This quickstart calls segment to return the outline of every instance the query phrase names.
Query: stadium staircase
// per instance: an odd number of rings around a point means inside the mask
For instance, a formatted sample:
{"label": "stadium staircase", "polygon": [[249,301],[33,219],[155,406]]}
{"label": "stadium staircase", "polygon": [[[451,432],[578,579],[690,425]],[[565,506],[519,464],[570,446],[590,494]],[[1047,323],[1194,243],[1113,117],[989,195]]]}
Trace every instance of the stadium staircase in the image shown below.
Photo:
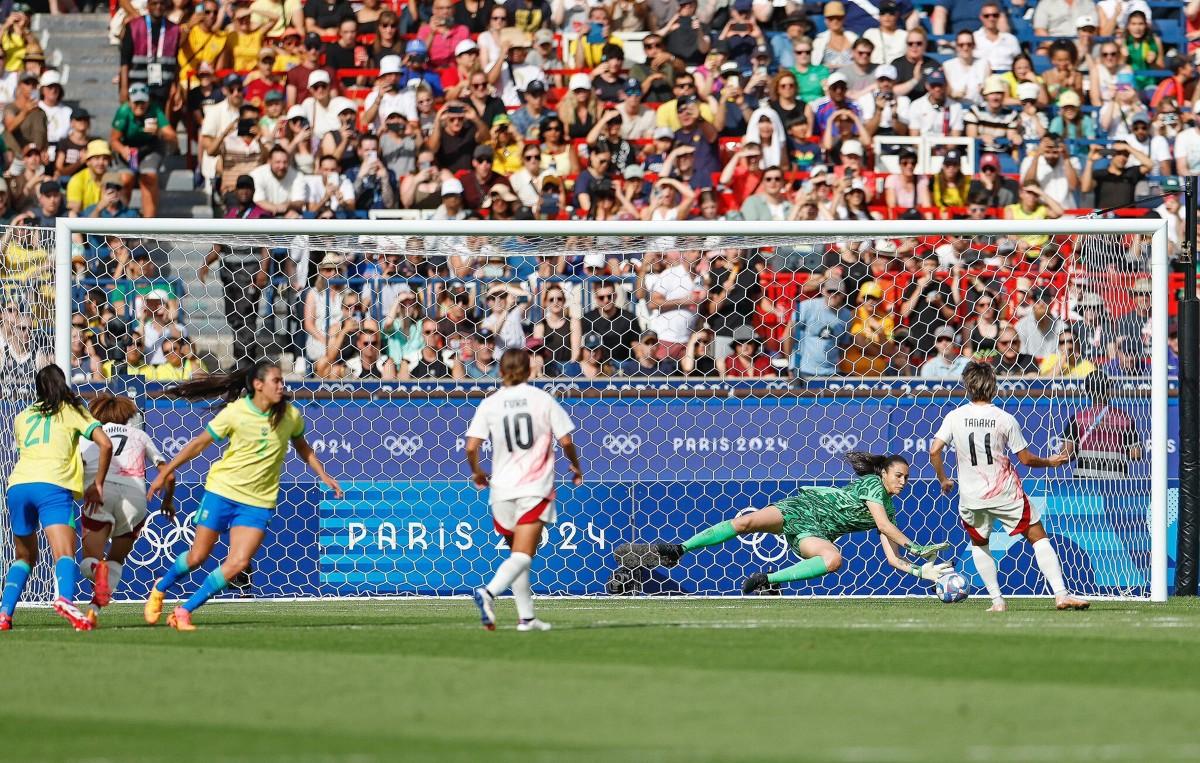
{"label": "stadium staircase", "polygon": [[[108,139],[113,118],[119,105],[115,82],[119,68],[118,49],[109,43],[107,13],[58,15],[38,14],[33,21],[34,32],[42,42],[49,62],[56,64],[63,74],[67,105],[84,107],[91,113],[93,137]],[[196,337],[199,348],[219,363],[230,357],[231,344],[224,315],[220,283],[214,275],[206,286],[194,277],[203,260],[203,253],[193,250],[174,249],[152,253],[164,274],[182,279],[186,294],[186,322],[193,330],[200,329]],[[159,217],[210,218],[213,213],[204,193],[194,188],[192,171],[186,165],[186,134],[180,129],[181,151],[167,158],[159,207]],[[132,206],[140,209],[140,192],[134,191]]]}

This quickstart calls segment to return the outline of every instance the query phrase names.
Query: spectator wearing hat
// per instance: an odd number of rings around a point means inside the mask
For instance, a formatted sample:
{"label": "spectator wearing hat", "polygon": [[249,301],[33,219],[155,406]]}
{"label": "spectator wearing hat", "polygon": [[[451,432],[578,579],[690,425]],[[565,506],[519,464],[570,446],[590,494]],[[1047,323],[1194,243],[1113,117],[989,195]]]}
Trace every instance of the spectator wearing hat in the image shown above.
{"label": "spectator wearing hat", "polygon": [[907,96],[897,95],[895,91],[896,69],[890,64],[880,64],[874,71],[875,83],[874,88],[860,96],[856,102],[864,127],[865,132],[873,137],[877,135],[907,135],[909,131],[909,110],[912,103]]}
{"label": "spectator wearing hat", "polygon": [[[734,330],[732,340],[732,353],[724,359],[724,377],[733,379],[746,378],[772,378],[777,375],[768,356],[761,352],[761,341],[751,326],[742,326]],[[705,364],[700,363],[707,356],[702,356],[690,363],[695,371],[700,371],[695,375],[713,375],[703,373]]]}
{"label": "spectator wearing hat", "polygon": [[[1153,170],[1153,162],[1147,154],[1123,141],[1113,145],[1107,167],[1102,171],[1096,171],[1095,164],[1103,152],[1100,146],[1091,145],[1080,183],[1080,190],[1084,193],[1095,191],[1094,204],[1097,208],[1108,209],[1132,205],[1136,197],[1136,185]],[[1137,163],[1131,165],[1130,159]]]}
{"label": "spectator wearing hat", "polygon": [[998,377],[1032,377],[1038,374],[1037,364],[1033,357],[1022,351],[1021,339],[1015,328],[1005,323],[1001,328],[996,340],[996,354],[991,361]]}
{"label": "spectator wearing hat", "polygon": [[454,177],[442,181],[440,191],[441,203],[434,212],[431,219],[440,220],[459,220],[466,219],[467,213],[463,203],[463,183]]}
{"label": "spectator wearing hat", "polygon": [[828,77],[825,84],[828,95],[808,104],[807,122],[812,125],[814,134],[824,135],[829,124],[839,112],[850,111],[857,117],[861,118],[858,106],[848,98],[848,86],[846,76],[839,72],[835,72]]}
{"label": "spectator wearing hat", "polygon": [[354,10],[349,4],[340,2],[336,0],[306,0],[303,7],[303,13],[306,33],[310,35],[323,36],[336,36],[339,25],[343,20],[355,18]]}
{"label": "spectator wearing hat", "polygon": [[1065,91],[1058,97],[1058,114],[1050,121],[1049,132],[1060,135],[1066,140],[1094,140],[1096,136],[1096,126],[1091,116],[1082,112],[1082,100],[1079,94],[1073,91]]}
{"label": "spectator wearing hat", "polygon": [[[658,334],[652,328],[643,332],[632,345],[630,359],[619,364],[619,369],[622,375],[628,377],[667,377],[679,374],[679,359],[663,354]],[[686,344],[682,345],[686,350]]]}
{"label": "spectator wearing hat", "polygon": [[1017,129],[1021,136],[1022,141],[1029,142],[1037,141],[1047,134],[1049,121],[1046,115],[1042,111],[1038,101],[1042,95],[1042,89],[1034,82],[1021,82],[1017,89],[1017,96],[1020,101],[1020,109],[1017,115]]}
{"label": "spectator wearing hat", "polygon": [[4,107],[5,149],[15,155],[19,155],[23,146],[33,144],[44,151],[48,146],[47,115],[40,107],[36,92],[39,82],[39,77],[30,73],[20,75],[12,100]]}
{"label": "spectator wearing hat", "polygon": [[97,203],[101,200],[103,188],[102,179],[111,165],[112,151],[104,140],[94,140],[89,143],[84,156],[85,167],[73,176],[67,184],[67,203],[69,214],[74,217],[79,216],[83,209]]}
{"label": "spectator wearing hat", "polygon": [[232,129],[236,129],[237,121],[241,118],[242,108],[245,102],[243,85],[240,75],[232,73],[225,77],[222,83],[223,100],[215,104],[207,109],[200,129],[201,163],[201,175],[210,182],[217,177],[217,157],[220,152],[221,144]]}
{"label": "spectator wearing hat", "polygon": [[564,378],[597,379],[609,377],[616,374],[616,367],[605,359],[608,348],[599,333],[590,331],[583,335],[578,361],[568,362],[560,366],[559,376]]}
{"label": "spectator wearing hat", "polygon": [[858,306],[849,329],[852,340],[845,351],[844,362],[850,374],[858,376],[878,376],[886,372],[887,358],[895,352],[894,334],[895,330],[895,315],[885,300],[883,288],[876,281],[870,280],[863,283],[857,295]]}
{"label": "spectator wearing hat", "polygon": [[927,379],[959,379],[968,364],[968,359],[962,355],[961,350],[956,341],[956,334],[953,328],[943,325],[934,332],[934,345],[937,353],[929,358],[920,367],[920,377]]}
{"label": "spectator wearing hat", "polygon": [[279,101],[282,105],[286,97],[282,81],[282,75],[274,70],[277,57],[277,52],[275,48],[267,46],[257,50],[255,67],[247,75],[244,81],[246,101],[264,108],[268,92],[277,92],[280,97]]}
{"label": "spectator wearing hat", "polygon": [[[499,378],[498,363],[494,336],[489,333],[474,335],[471,344],[473,352],[470,360],[464,364],[465,379],[473,380],[495,380]],[[568,375],[572,376],[584,374],[564,374],[564,376]]]}
{"label": "spectator wearing hat", "polygon": [[73,110],[70,122],[70,128],[66,136],[58,143],[55,153],[56,177],[68,179],[84,167],[83,157],[90,139],[91,114],[85,109],[80,107]]}
{"label": "spectator wearing hat", "polygon": [[929,73],[924,79],[926,94],[912,101],[908,114],[909,119],[908,123],[912,134],[919,135],[947,137],[963,135],[965,127],[963,106],[957,101],[951,100],[948,95],[948,83],[944,73],[940,70]]}
{"label": "spectator wearing hat", "polygon": [[700,19],[697,15],[697,0],[679,0],[677,12],[655,33],[662,37],[666,51],[687,66],[698,66],[702,64],[707,53],[711,46],[711,40],[704,30]]}
{"label": "spectator wearing hat", "polygon": [[897,70],[896,94],[909,96],[914,102],[925,94],[925,78],[935,70],[941,70],[941,63],[927,54],[928,44],[928,36],[922,27],[918,26],[907,30],[904,55],[890,62]]}
{"label": "spectator wearing hat", "polygon": [[[904,55],[907,22],[900,24],[902,11],[900,4],[887,0],[877,3],[878,13],[878,25],[867,13],[866,17],[872,22],[864,26],[860,18],[863,7],[856,3],[851,3],[847,11],[847,28],[859,34],[873,44],[870,60],[873,65],[889,64],[895,59]],[[908,3],[904,3],[907,9],[904,14],[907,18],[912,16],[911,7]]]}
{"label": "spectator wearing hat", "polygon": [[537,137],[537,129],[540,125],[541,120],[550,112],[545,105],[546,89],[545,84],[538,80],[529,83],[521,93],[522,105],[509,115],[514,128],[523,139],[533,139]]}
{"label": "spectator wearing hat", "polygon": [[644,102],[662,104],[676,97],[675,77],[685,71],[685,63],[666,49],[663,36],[653,32],[643,39],[643,47],[645,54],[645,63],[633,63],[629,75],[638,81],[642,89]]}
{"label": "spectator wearing hat", "polygon": [[500,98],[507,107],[520,106],[522,102],[520,92],[530,87],[535,82],[545,83],[548,79],[543,67],[529,60],[531,41],[529,34],[515,29],[505,29],[501,35],[501,56],[485,70],[488,83],[498,91]]}
{"label": "spectator wearing hat", "polygon": [[145,83],[151,90],[151,96],[160,103],[168,103],[172,90],[175,86],[180,66],[183,61],[179,58],[182,35],[181,27],[167,19],[164,14],[167,5],[166,0],[146,0],[146,15],[125,26],[120,38],[119,69],[119,97],[121,102],[127,102],[129,86],[134,83]]}
{"label": "spectator wearing hat", "polygon": [[821,296],[809,298],[798,302],[785,332],[782,348],[783,354],[790,358],[790,369],[800,378],[836,375],[842,357],[842,350],[850,341],[848,330],[852,314],[845,304],[846,300],[842,282],[837,277],[828,277],[821,282]]}
{"label": "spectator wearing hat", "polygon": [[609,44],[604,46],[600,62],[592,71],[592,85],[598,99],[603,102],[616,104],[622,97],[628,80],[621,72],[624,65],[624,51],[618,46]]}
{"label": "spectator wearing hat", "polygon": [[379,64],[379,71],[370,93],[368,93],[363,103],[362,121],[366,124],[382,128],[389,113],[395,112],[401,115],[405,122],[418,120],[415,90],[408,88],[400,89],[398,85],[399,76],[402,70],[402,58],[396,54],[383,57]]}
{"label": "spectator wearing hat", "polygon": [[[305,36],[301,28],[294,26],[287,26],[281,34],[278,45],[276,61],[276,72],[285,73],[302,63],[304,59],[303,42]],[[277,26],[281,24],[286,20],[281,19]]]}
{"label": "spectator wearing hat", "polygon": [[1142,112],[1133,117],[1132,122],[1131,134],[1125,137],[1124,141],[1130,148],[1149,155],[1152,161],[1152,167],[1146,174],[1173,174],[1173,168],[1171,164],[1171,148],[1167,139],[1156,131],[1148,113]]}
{"label": "spectator wearing hat", "polygon": [[557,108],[557,115],[562,122],[566,131],[566,137],[570,140],[585,139],[599,119],[601,106],[594,93],[590,76],[581,72],[572,75],[569,81],[568,92],[560,101]]}
{"label": "spectator wearing hat", "polygon": [[495,154],[494,149],[488,145],[479,145],[474,149],[471,161],[472,168],[469,173],[460,173],[459,178],[462,182],[463,189],[463,204],[467,209],[476,210],[482,208],[483,204],[492,188],[498,185],[510,186],[508,180],[494,170]]}
{"label": "spectator wearing hat", "polygon": [[1003,208],[1019,202],[1019,187],[1015,181],[1005,176],[1001,171],[999,159],[995,153],[985,153],[980,155],[977,167],[977,174],[971,180],[967,195],[970,203],[979,203],[989,208]]}
{"label": "spectator wearing hat", "polygon": [[1075,193],[1080,187],[1078,163],[1075,159],[1067,156],[1060,136],[1053,134],[1046,134],[1037,147],[1028,151],[1021,165],[1021,185],[1031,184],[1036,185],[1044,191],[1046,197],[1053,200],[1064,209],[1074,208],[1078,206]]}
{"label": "spectator wearing hat", "polygon": [[444,96],[444,89],[440,77],[437,72],[430,69],[427,45],[422,40],[414,39],[406,43],[403,61],[403,66],[397,78],[396,86],[401,89],[410,87],[410,82],[417,81],[428,87],[437,98]]}
{"label": "spectator wearing hat", "polygon": [[445,90],[447,97],[460,99],[469,96],[471,74],[483,70],[479,63],[480,49],[474,40],[468,39],[461,42],[454,49],[454,64],[439,73],[439,77]]}
{"label": "spectator wearing hat", "polygon": [[[285,78],[286,103],[289,109],[295,105],[305,103],[311,96],[311,83],[323,82],[330,87],[333,80],[333,72],[321,65],[325,44],[317,33],[309,33],[304,37],[303,57],[302,62],[289,70]],[[313,74],[318,71],[324,72],[324,77],[314,79]]]}
{"label": "spectator wearing hat", "polygon": [[642,104],[642,88],[636,79],[630,78],[625,83],[619,105],[617,109],[620,117],[619,135],[622,139],[631,141],[647,139],[651,137],[656,125],[656,114],[650,109],[645,108]]}
{"label": "spectator wearing hat", "polygon": [[115,152],[135,176],[142,193],[142,205],[145,216],[149,218],[156,217],[159,194],[159,174],[166,156],[166,147],[177,140],[175,131],[162,107],[156,103],[151,103],[148,86],[136,82],[129,89],[129,101],[119,107],[114,117],[110,137],[110,144]]}
{"label": "spectator wearing hat", "polygon": [[832,72],[850,64],[852,60],[852,45],[859,36],[855,32],[847,30],[845,23],[846,11],[844,4],[838,0],[833,0],[825,3],[822,11],[827,28],[813,39],[813,51],[812,62],[828,67]]}
{"label": "spectator wearing hat", "polygon": [[72,109],[62,103],[64,92],[61,82],[61,75],[56,71],[46,71],[40,76],[39,83],[40,98],[39,107],[46,113],[47,121],[47,131],[48,161],[53,161],[58,143],[65,138],[69,130]]}
{"label": "spectator wearing hat", "polygon": [[993,75],[987,78],[981,89],[983,105],[975,104],[963,115],[966,136],[983,140],[985,146],[997,150],[1004,150],[1006,141],[1013,151],[1021,142],[1020,115],[1005,105],[1005,100],[1008,89],[1002,78]]}
{"label": "spectator wearing hat", "polygon": [[66,211],[63,201],[62,187],[57,181],[49,180],[42,180],[36,187],[35,206],[26,213],[29,217],[22,223],[20,215],[13,222],[18,225],[25,224],[45,228],[54,228],[56,219]]}
{"label": "spectator wearing hat", "polygon": [[931,201],[934,206],[942,208],[966,206],[970,179],[962,170],[962,163],[963,155],[958,148],[952,148],[943,155],[941,166],[931,179],[929,184]]}

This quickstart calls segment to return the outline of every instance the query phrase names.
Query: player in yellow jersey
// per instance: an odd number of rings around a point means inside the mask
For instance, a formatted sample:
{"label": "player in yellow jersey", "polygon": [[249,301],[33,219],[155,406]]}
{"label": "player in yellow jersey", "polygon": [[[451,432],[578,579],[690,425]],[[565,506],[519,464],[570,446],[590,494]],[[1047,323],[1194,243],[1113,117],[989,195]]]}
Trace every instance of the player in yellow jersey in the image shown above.
{"label": "player in yellow jersey", "polygon": [[225,589],[230,579],[245,570],[263,542],[270,518],[276,506],[282,465],[290,443],[302,460],[338,497],[342,497],[341,486],[327,472],[305,438],[302,416],[287,395],[279,365],[261,360],[251,367],[231,374],[207,376],[177,385],[168,391],[168,395],[188,400],[222,397],[226,404],[199,436],[190,441],[168,465],[162,467],[147,493],[148,500],[165,487],[174,471],[197,456],[213,443],[228,444],[223,457],[209,469],[203,500],[195,517],[196,535],[189,551],[177,557],[164,575],[156,583],[145,606],[145,620],[154,625],[160,618],[165,595],[175,583],[205,563],[221,534],[228,532],[229,553],[225,561],[206,578],[200,589],[170,615],[167,622],[179,631],[193,631],[190,614],[214,595]]}
{"label": "player in yellow jersey", "polygon": [[[6,499],[16,556],[6,575],[0,606],[0,630],[11,630],[13,614],[38,556],[37,528],[40,524],[55,560],[56,595],[53,604],[54,611],[66,619],[78,630],[92,630],[93,624],[73,604],[78,568],[75,560],[77,548],[75,501],[82,498],[88,507],[102,505],[105,478],[112,453],[112,443],[79,396],[71,389],[61,368],[49,364],[39,370],[35,378],[36,402],[18,414],[13,424],[19,458],[9,479]],[[84,470],[78,447],[80,438],[91,439],[97,445],[99,470],[92,483],[84,490]]]}

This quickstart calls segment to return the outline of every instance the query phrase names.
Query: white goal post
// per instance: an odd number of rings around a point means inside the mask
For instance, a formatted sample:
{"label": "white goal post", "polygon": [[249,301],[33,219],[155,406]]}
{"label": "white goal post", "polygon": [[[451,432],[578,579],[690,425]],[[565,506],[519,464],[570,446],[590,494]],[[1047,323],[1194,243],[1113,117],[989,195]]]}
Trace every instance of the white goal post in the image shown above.
{"label": "white goal post", "polygon": [[[1083,594],[1165,601],[1168,590],[1169,418],[1168,329],[1170,267],[1166,221],[1157,218],[1069,219],[1034,221],[556,222],[329,220],[92,219],[60,217],[54,233],[54,357],[69,372],[72,366],[73,243],[85,237],[148,241],[165,253],[189,248],[193,259],[218,243],[287,250],[300,236],[313,251],[360,253],[382,251],[380,241],[424,238],[426,257],[440,256],[437,242],[447,237],[513,241],[506,254],[559,253],[587,238],[589,249],[613,258],[660,250],[735,248],[768,251],[791,242],[870,242],[877,239],[1070,237],[1077,251],[1087,241],[1142,241],[1150,284],[1149,373],[1127,385],[1130,404],[1147,423],[1145,477],[1100,487],[1082,484],[1088,508],[1065,508],[1060,528],[1074,527],[1089,582]],[[539,593],[602,594],[625,542],[650,540],[674,525],[686,538],[705,518],[687,514],[697,501],[736,511],[776,499],[790,487],[788,465],[808,459],[807,449],[827,440],[819,478],[842,482],[849,472],[836,466],[847,443],[880,443],[858,429],[874,419],[898,431],[934,410],[916,413],[909,397],[931,398],[945,406],[956,397],[955,383],[851,388],[850,379],[819,387],[775,384],[762,387],[714,384],[596,391],[560,384],[553,390],[575,401],[572,415],[605,432],[583,442],[581,455],[594,481],[586,498],[563,489],[558,534],[548,536],[547,569],[534,584]],[[447,505],[477,500],[460,465],[461,455],[439,429],[456,428],[480,395],[478,386],[425,382],[376,390],[366,382],[366,397],[414,405],[415,419],[441,411],[454,417],[441,422],[393,421],[356,407],[362,397],[346,383],[305,391],[300,400],[336,398],[342,440],[310,429],[329,452],[363,447],[363,432],[390,438],[391,446],[344,477],[360,491],[355,506],[329,506],[320,496],[321,525],[287,532],[276,542],[292,544],[286,573],[262,572],[255,595],[288,597],[464,593],[462,577],[496,558],[485,515],[475,523]],[[714,549],[711,570],[650,575],[654,593],[731,593],[740,574],[780,560],[783,554],[756,542],[738,544],[734,563]],[[1083,395],[1082,387],[1063,379],[1018,393],[1041,405],[1031,447],[1045,454]],[[843,570],[840,583],[814,592],[844,595],[911,595],[919,591],[907,581],[853,588],[855,570]],[[1058,470],[1035,477],[1049,504],[1077,499],[1061,495],[1071,473]],[[931,430],[893,436],[911,449],[915,478]],[[1045,594],[1036,581],[1002,567],[1002,575],[1025,594]],[[153,559],[160,566],[171,549],[166,528],[152,522],[147,530],[162,548]],[[410,506],[413,518],[370,514],[371,502]],[[1113,496],[1126,515],[1140,504],[1144,523],[1105,518]],[[726,426],[744,428],[745,449],[707,434]],[[179,441],[195,433],[189,418],[170,433],[150,431],[151,437]],[[790,429],[779,422],[809,414],[824,417],[807,429]],[[609,412],[602,403],[612,397],[647,410]],[[404,463],[421,459],[421,479],[403,479]],[[702,420],[714,408],[710,430],[690,432],[690,416]],[[854,401],[865,395],[887,400],[866,412]],[[1127,557],[1110,568],[1101,560],[1116,547]],[[921,519],[932,533],[954,525],[943,520]],[[637,494],[649,482],[671,483],[642,497]],[[929,489],[927,501],[901,498],[900,504],[933,503],[938,495]],[[435,397],[451,401],[439,409],[420,405]],[[620,518],[601,519],[606,500]],[[138,599],[146,593],[131,582],[127,596]],[[937,511],[953,514],[950,502],[942,498]],[[789,408],[778,401],[795,397],[804,404]],[[183,515],[195,511],[184,490]],[[651,429],[621,429],[623,420]],[[181,549],[187,533],[170,536]],[[826,394],[831,404],[809,405]],[[919,543],[934,540],[918,529]]]}

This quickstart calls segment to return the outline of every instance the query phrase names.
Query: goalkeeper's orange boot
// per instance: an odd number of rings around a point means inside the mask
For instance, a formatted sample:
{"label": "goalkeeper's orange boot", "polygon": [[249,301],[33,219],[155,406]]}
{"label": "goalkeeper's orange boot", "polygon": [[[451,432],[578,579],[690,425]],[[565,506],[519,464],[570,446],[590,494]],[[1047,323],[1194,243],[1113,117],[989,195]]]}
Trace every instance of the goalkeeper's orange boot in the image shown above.
{"label": "goalkeeper's orange boot", "polygon": [[92,628],[95,629],[99,627],[99,617],[97,607],[89,607],[86,617],[88,621],[92,624]]}
{"label": "goalkeeper's orange boot", "polygon": [[0,613],[0,631],[7,631],[12,629],[12,617],[9,615]]}
{"label": "goalkeeper's orange boot", "polygon": [[165,593],[160,591],[153,587],[144,607],[144,618],[147,624],[153,625],[157,624],[161,616],[165,597]]}
{"label": "goalkeeper's orange boot", "polygon": [[197,628],[192,624],[189,611],[181,606],[175,608],[173,612],[168,618],[168,625],[178,631],[193,631]]}
{"label": "goalkeeper's orange boot", "polygon": [[101,560],[97,562],[94,571],[94,592],[92,603],[100,607],[107,606],[111,600],[111,590],[109,586],[109,569],[105,561]]}
{"label": "goalkeeper's orange boot", "polygon": [[1083,599],[1065,593],[1056,596],[1056,610],[1085,610],[1089,608],[1090,603]]}

